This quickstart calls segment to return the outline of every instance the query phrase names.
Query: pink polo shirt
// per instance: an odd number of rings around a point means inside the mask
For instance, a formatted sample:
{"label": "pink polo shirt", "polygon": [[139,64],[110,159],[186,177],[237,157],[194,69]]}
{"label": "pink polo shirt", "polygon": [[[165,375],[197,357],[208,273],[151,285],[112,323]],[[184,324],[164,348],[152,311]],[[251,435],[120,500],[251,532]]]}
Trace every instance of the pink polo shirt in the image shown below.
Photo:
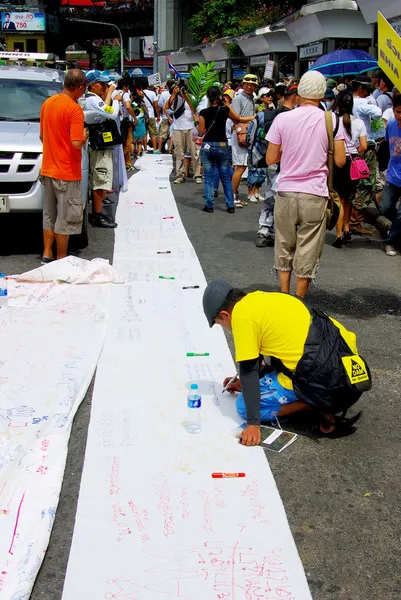
{"label": "pink polo shirt", "polygon": [[[273,122],[267,136],[268,141],[282,147],[282,157],[280,163],[280,174],[278,188],[278,192],[298,192],[328,197],[327,181],[328,171],[327,163],[328,139],[325,122],[325,112],[316,106],[306,105],[278,115]],[[344,139],[344,130],[341,121],[335,139],[336,141]],[[333,131],[336,124],[335,117],[333,113]]]}

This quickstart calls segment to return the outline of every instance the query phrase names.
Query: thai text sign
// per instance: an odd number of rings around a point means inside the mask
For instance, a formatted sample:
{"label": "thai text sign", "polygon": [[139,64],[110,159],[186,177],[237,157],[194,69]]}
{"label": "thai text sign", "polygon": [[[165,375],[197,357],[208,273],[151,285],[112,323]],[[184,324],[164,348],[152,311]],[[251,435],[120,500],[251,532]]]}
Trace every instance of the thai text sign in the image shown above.
{"label": "thai text sign", "polygon": [[380,67],[391,80],[398,89],[401,90],[401,38],[379,11],[378,13],[378,62]]}

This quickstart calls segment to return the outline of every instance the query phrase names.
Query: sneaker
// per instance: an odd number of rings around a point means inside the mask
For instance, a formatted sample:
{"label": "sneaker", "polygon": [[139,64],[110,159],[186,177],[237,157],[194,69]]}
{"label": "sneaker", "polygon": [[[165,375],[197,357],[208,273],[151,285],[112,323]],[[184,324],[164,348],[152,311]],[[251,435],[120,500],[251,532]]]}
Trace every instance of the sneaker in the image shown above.
{"label": "sneaker", "polygon": [[105,228],[115,228],[119,225],[109,218],[102,214],[96,214],[94,215],[93,216],[92,224],[94,227]]}
{"label": "sneaker", "polygon": [[258,248],[273,246],[274,246],[274,240],[265,236],[259,235],[257,235],[255,243],[255,246]]}
{"label": "sneaker", "polygon": [[56,259],[52,258],[47,258],[49,257],[42,256],[41,259],[41,264],[44,265],[52,263]]}
{"label": "sneaker", "polygon": [[390,245],[386,245],[385,250],[385,252],[387,256],[396,256],[397,254],[397,250],[396,252],[395,248]]}
{"label": "sneaker", "polygon": [[162,155],[161,151],[157,150],[156,150],[152,153],[160,155],[161,153]]}
{"label": "sneaker", "polygon": [[253,203],[258,203],[258,199],[256,195],[252,195],[247,197],[248,202]]}
{"label": "sneaker", "polygon": [[234,206],[237,208],[243,208],[244,205],[243,204],[240,200],[236,200],[235,198],[234,202]]}
{"label": "sneaker", "polygon": [[174,180],[174,184],[181,184],[185,182],[185,178],[183,177],[178,177]]}
{"label": "sneaker", "polygon": [[204,206],[206,207],[203,207],[202,211],[208,213],[212,213],[214,212],[214,208],[212,207]]}
{"label": "sneaker", "polygon": [[258,200],[258,202],[264,202],[265,199],[264,196],[265,195],[257,194],[255,196]]}
{"label": "sneaker", "polygon": [[108,197],[106,197],[104,201],[103,199],[102,206],[110,206],[115,204],[115,201]]}
{"label": "sneaker", "polygon": [[199,176],[197,177],[195,177],[195,183],[198,184],[203,184],[203,178]]}
{"label": "sneaker", "polygon": [[232,214],[236,213],[235,212],[235,207],[233,206],[229,206],[231,207],[227,207],[227,213]]}

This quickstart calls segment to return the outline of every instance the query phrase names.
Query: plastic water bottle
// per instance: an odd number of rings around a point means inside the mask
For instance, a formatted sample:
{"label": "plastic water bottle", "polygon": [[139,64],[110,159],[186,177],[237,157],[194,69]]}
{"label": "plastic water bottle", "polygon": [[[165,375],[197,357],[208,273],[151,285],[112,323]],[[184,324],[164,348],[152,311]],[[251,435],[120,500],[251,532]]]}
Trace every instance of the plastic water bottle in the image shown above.
{"label": "plastic water bottle", "polygon": [[8,306],[8,298],[7,279],[6,275],[4,273],[0,273],[0,317],[2,317],[6,311]]}
{"label": "plastic water bottle", "polygon": [[200,433],[201,429],[201,396],[199,392],[197,384],[191,384],[190,389],[187,400],[188,411],[187,426],[187,432],[193,434]]}

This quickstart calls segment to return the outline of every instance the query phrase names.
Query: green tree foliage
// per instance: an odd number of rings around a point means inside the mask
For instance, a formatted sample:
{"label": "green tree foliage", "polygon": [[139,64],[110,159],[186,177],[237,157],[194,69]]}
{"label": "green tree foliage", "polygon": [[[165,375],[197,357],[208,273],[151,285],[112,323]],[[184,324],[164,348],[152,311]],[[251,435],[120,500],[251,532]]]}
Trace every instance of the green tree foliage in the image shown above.
{"label": "green tree foliage", "polygon": [[104,70],[116,69],[119,65],[120,59],[120,47],[116,46],[107,45],[103,45],[100,50],[101,54],[101,58],[100,61],[102,66]]}
{"label": "green tree foliage", "polygon": [[282,2],[275,0],[270,4],[266,4],[261,0],[249,0],[245,2],[241,0],[206,0],[197,2],[193,16],[188,20],[188,27],[196,43],[211,41],[222,37],[239,35],[267,25],[276,21],[281,17],[300,7],[304,2],[300,0],[289,0]]}
{"label": "green tree foliage", "polygon": [[188,87],[193,108],[195,110],[203,98],[206,94],[208,88],[213,85],[216,80],[216,72],[212,70],[216,63],[213,62],[208,64],[200,63],[191,69]]}

